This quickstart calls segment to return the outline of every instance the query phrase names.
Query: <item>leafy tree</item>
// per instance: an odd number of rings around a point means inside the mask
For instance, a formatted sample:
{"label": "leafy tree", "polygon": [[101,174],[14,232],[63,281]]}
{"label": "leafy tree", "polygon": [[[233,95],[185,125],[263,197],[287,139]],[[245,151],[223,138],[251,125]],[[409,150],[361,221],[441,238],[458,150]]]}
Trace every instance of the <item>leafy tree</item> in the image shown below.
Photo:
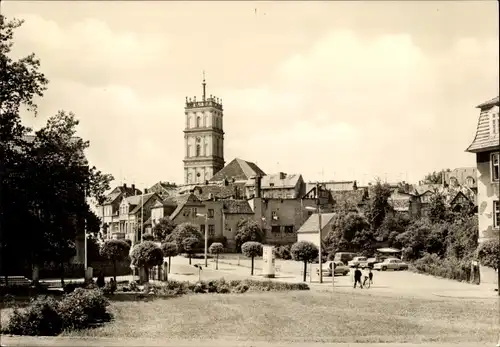
{"label": "leafy tree", "polygon": [[482,265],[494,268],[495,270],[499,270],[500,258],[500,251],[499,240],[496,238],[487,240],[480,244],[477,250],[477,255]]}
{"label": "leafy tree", "polygon": [[264,237],[263,233],[258,223],[251,219],[241,219],[237,225],[237,230],[235,235],[235,239],[236,247],[237,252],[240,252],[243,244],[250,241],[262,242]]}
{"label": "leafy tree", "polygon": [[113,276],[116,283],[116,263],[123,260],[127,259],[129,255],[130,250],[130,246],[123,240],[110,239],[105,241],[100,250],[101,255],[105,258],[109,260],[113,263]]}
{"label": "leafy tree", "polygon": [[133,265],[140,268],[144,268],[146,275],[146,281],[149,281],[149,269],[155,266],[161,265],[163,261],[163,253],[161,249],[152,241],[145,241],[136,245],[132,250],[131,256],[132,264]]}
{"label": "leafy tree", "polygon": [[388,200],[392,193],[391,188],[386,184],[382,184],[379,179],[374,186],[371,192],[370,200],[368,206],[367,216],[372,230],[375,231],[379,229],[383,222],[387,213],[390,208]]}
{"label": "leafy tree", "polygon": [[[441,184],[443,181],[443,171],[437,171],[439,172],[434,171],[434,172],[428,174],[424,177],[423,182],[423,183],[428,184]],[[451,172],[451,170],[449,169],[444,170],[447,172]]]}
{"label": "leafy tree", "polygon": [[467,216],[469,217],[455,219],[455,222],[450,225],[446,240],[446,255],[449,257],[453,257],[459,259],[468,259],[473,257],[478,245],[478,221],[477,216]]}
{"label": "leafy tree", "polygon": [[164,256],[169,258],[168,263],[168,269],[166,269],[167,273],[170,273],[171,263],[171,257],[175,257],[179,254],[177,244],[174,242],[166,242],[161,245],[161,246]]}
{"label": "leafy tree", "polygon": [[364,217],[357,213],[350,212],[346,214],[337,214],[332,222],[332,229],[328,234],[324,241],[324,248],[329,255],[341,250],[357,252],[369,248],[373,242],[373,234],[368,223]]}
{"label": "leafy tree", "polygon": [[130,248],[132,245],[132,240],[128,239],[124,239],[124,240],[129,246]]}
{"label": "leafy tree", "polygon": [[159,220],[159,223],[154,226],[152,231],[156,241],[160,241],[161,242],[165,240],[167,236],[171,234],[174,230],[175,228],[175,224],[168,217],[164,217]]}
{"label": "leafy tree", "polygon": [[319,252],[318,248],[312,242],[304,241],[300,241],[292,245],[291,250],[292,259],[296,261],[300,261],[304,262],[303,281],[306,282],[307,267],[307,263],[312,261],[318,256]]}
{"label": "leafy tree", "polygon": [[196,249],[198,245],[199,241],[199,239],[195,237],[188,237],[184,239],[183,239],[182,243],[184,251],[188,254],[189,258],[189,263],[191,266],[192,260],[192,255],[196,253]]}
{"label": "leafy tree", "polygon": [[165,242],[175,242],[177,245],[179,253],[185,253],[186,251],[183,245],[183,240],[187,238],[196,238],[200,242],[203,238],[197,226],[191,223],[183,223],[176,226],[173,232],[165,238]]}
{"label": "leafy tree", "polygon": [[144,241],[154,241],[155,239],[155,237],[153,235],[149,234],[145,234],[142,239]]}
{"label": "leafy tree", "polygon": [[[34,138],[29,139],[25,136],[32,130],[21,125],[20,109],[23,105],[36,113],[35,96],[42,96],[48,82],[44,75],[39,72],[40,63],[33,54],[15,61],[9,56],[13,45],[14,32],[23,22],[15,20],[9,21],[2,15],[0,19],[0,62],[2,67],[0,95],[0,108],[1,112],[0,125],[0,150],[2,161],[0,168],[0,177],[1,191],[0,212],[5,232],[1,233],[1,242],[2,263],[20,267],[40,265],[46,262],[54,262],[62,265],[75,254],[74,243],[77,235],[83,232],[83,222],[86,218],[92,231],[94,226],[95,217],[84,198],[84,190],[85,195],[98,201],[102,199],[112,177],[102,174],[93,167],[89,167],[83,154],[89,143],[74,137],[78,123],[72,114],[61,112],[48,120],[46,126],[36,132]],[[4,269],[6,276],[9,269]]]}
{"label": "leafy tree", "polygon": [[209,252],[216,255],[216,270],[218,270],[218,262],[219,254],[223,252],[224,251],[224,247],[222,243],[215,242],[211,244],[209,248]]}
{"label": "leafy tree", "polygon": [[432,223],[437,223],[442,222],[448,219],[448,211],[445,203],[445,199],[443,195],[438,193],[436,193],[431,196],[429,206],[429,211],[428,215]]}
{"label": "leafy tree", "polygon": [[251,258],[251,274],[253,277],[254,271],[254,258],[257,256],[261,256],[263,251],[263,247],[261,243],[253,241],[247,241],[241,246],[242,254],[246,256]]}
{"label": "leafy tree", "polygon": [[376,232],[375,236],[383,241],[388,241],[389,246],[393,246],[396,238],[398,235],[406,231],[406,229],[410,223],[409,217],[403,214],[397,213],[395,214],[390,214],[386,215],[382,224]]}

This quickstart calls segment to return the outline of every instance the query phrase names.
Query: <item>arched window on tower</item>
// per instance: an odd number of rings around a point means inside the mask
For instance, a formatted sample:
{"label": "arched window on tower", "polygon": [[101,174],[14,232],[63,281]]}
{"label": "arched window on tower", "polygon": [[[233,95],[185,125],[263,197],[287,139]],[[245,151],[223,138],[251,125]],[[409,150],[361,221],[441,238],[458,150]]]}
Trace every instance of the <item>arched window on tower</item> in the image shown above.
{"label": "arched window on tower", "polygon": [[201,117],[198,116],[196,120],[196,127],[199,128],[201,127]]}
{"label": "arched window on tower", "polygon": [[196,155],[197,157],[201,156],[201,147],[198,143],[196,146]]}

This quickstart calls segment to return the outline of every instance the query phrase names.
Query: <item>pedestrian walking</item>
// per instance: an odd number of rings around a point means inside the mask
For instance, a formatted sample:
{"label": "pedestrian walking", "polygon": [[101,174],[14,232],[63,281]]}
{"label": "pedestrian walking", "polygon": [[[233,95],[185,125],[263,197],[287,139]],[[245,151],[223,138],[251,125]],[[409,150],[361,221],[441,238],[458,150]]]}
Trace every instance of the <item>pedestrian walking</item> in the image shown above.
{"label": "pedestrian walking", "polygon": [[355,289],[358,282],[361,289],[362,287],[363,289],[363,285],[361,281],[362,273],[360,269],[356,266],[356,269],[354,273],[354,287]]}

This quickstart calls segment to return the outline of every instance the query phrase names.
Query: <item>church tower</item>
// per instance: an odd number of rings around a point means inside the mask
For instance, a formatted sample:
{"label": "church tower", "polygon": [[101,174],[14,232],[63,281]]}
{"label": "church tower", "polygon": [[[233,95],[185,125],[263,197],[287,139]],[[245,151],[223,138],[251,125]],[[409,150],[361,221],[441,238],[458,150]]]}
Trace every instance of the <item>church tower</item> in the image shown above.
{"label": "church tower", "polygon": [[203,72],[202,93],[202,99],[197,102],[196,95],[193,99],[186,97],[185,112],[186,121],[184,133],[185,143],[184,174],[184,180],[185,184],[203,183],[208,180],[216,173],[225,166],[224,155],[223,109],[222,100],[212,95],[206,98],[206,88],[205,75]]}

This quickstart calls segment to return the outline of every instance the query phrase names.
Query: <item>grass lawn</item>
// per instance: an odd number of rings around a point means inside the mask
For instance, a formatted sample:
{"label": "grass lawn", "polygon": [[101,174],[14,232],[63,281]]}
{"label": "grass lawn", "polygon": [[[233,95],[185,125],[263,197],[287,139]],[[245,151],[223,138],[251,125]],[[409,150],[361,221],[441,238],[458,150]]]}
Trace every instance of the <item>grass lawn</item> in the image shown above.
{"label": "grass lawn", "polygon": [[[359,292],[339,292],[333,293],[312,291],[302,292],[226,294],[197,294],[169,299],[158,299],[150,301],[112,302],[111,308],[116,320],[100,328],[65,334],[77,337],[153,338],[170,339],[216,339],[293,342],[470,342],[496,341],[498,337],[498,309],[496,301],[488,300],[436,299],[429,300],[380,296]],[[10,309],[2,311],[2,323],[4,323]]]}

